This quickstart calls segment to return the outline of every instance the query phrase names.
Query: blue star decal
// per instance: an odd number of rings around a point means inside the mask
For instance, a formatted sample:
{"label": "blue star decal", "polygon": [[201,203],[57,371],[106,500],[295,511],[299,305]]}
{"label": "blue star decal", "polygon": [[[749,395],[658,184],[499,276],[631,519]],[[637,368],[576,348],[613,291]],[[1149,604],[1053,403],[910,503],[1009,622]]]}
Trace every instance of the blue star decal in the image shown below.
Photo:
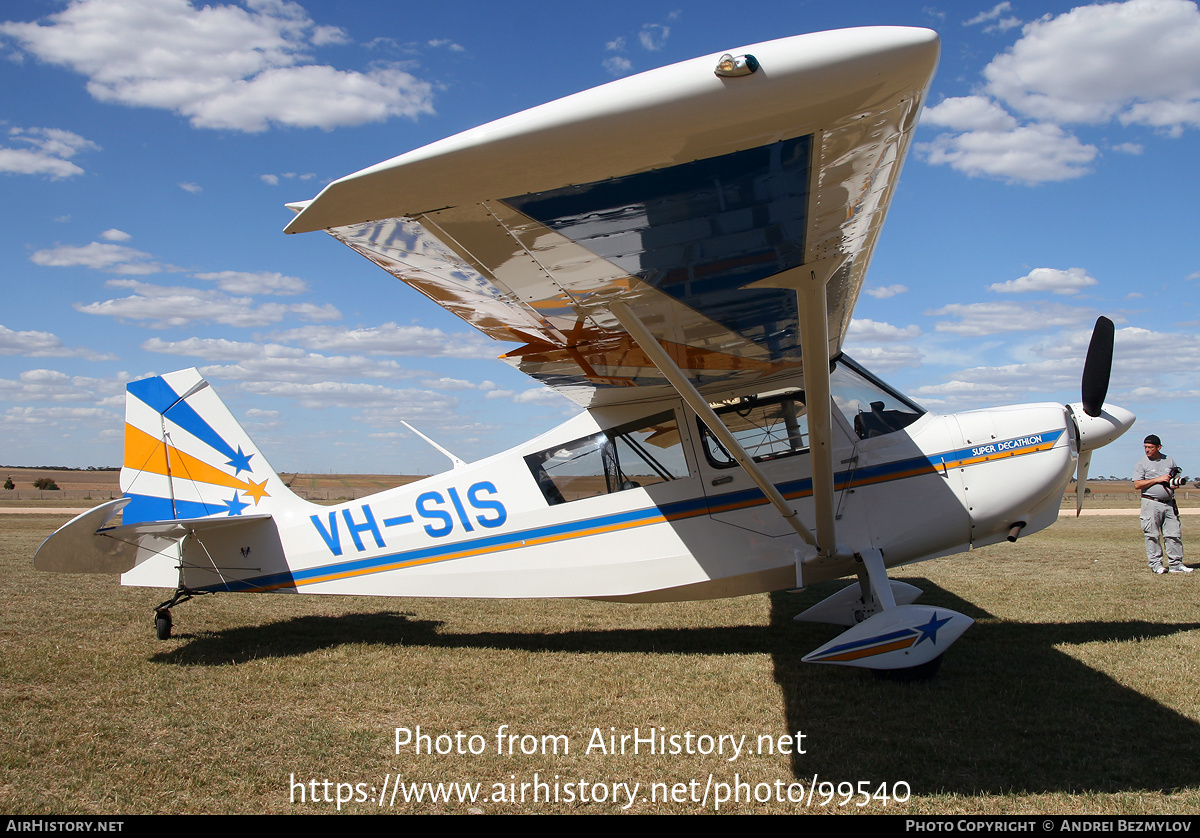
{"label": "blue star decal", "polygon": [[240,515],[243,510],[250,504],[242,502],[238,499],[238,493],[234,491],[232,498],[225,501],[226,506],[229,516],[233,516]]}
{"label": "blue star decal", "polygon": [[952,619],[949,617],[938,620],[935,612],[928,624],[913,627],[921,633],[920,637],[913,645],[914,647],[927,639],[931,640],[936,646],[936,634],[939,629]]}
{"label": "blue star decal", "polygon": [[244,454],[239,444],[237,451],[226,464],[235,468],[235,478],[242,470],[253,472],[249,462],[254,454]]}

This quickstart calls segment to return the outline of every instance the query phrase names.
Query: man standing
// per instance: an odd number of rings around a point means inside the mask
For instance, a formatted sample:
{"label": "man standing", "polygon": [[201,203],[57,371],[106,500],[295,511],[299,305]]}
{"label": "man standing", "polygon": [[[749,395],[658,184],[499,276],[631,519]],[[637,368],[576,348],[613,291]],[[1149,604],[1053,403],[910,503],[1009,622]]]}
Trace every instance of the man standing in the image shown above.
{"label": "man standing", "polygon": [[[1170,484],[1176,465],[1172,458],[1161,453],[1161,438],[1152,434],[1144,439],[1145,457],[1134,466],[1134,486],[1141,494],[1141,524],[1145,537],[1149,567],[1155,574],[1172,573],[1190,573],[1193,569],[1184,565],[1180,522],[1173,489]],[[1169,566],[1165,569],[1162,562],[1164,546]],[[1161,534],[1162,546],[1158,543]]]}

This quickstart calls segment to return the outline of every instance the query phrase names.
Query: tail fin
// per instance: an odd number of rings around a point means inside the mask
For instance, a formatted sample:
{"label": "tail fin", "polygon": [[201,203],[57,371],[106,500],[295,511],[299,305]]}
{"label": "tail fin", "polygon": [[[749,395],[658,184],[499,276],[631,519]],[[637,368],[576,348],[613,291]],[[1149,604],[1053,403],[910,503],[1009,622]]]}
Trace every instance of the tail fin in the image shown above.
{"label": "tail fin", "polygon": [[233,516],[248,513],[270,513],[302,502],[284,484],[205,379],[193,368],[129,383],[127,387],[124,461],[120,479],[121,490],[130,500],[123,512],[124,524],[214,516]]}

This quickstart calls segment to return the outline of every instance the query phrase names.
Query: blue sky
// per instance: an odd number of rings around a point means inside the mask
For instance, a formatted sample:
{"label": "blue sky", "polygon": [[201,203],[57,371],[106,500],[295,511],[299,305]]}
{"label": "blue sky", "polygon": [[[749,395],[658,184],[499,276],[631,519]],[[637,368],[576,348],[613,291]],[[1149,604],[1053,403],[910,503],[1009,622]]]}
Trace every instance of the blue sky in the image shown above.
{"label": "blue sky", "polygon": [[576,408],[493,358],[504,350],[323,234],[283,235],[288,202],[310,198],[337,177],[492,119],[626,75],[704,54],[809,31],[875,24],[931,26],[944,38],[941,65],[849,335],[848,352],[932,410],[949,411],[1031,401],[1076,401],[1086,341],[1098,313],[1115,319],[1118,332],[1110,400],[1139,414],[1133,432],[1097,454],[1090,474],[1129,476],[1146,432],[1162,435],[1165,450],[1200,476],[1199,200],[1200,10],[1187,0],[1135,0],[1115,4],[870,2],[638,3],[404,4],[371,0],[194,4],[183,0],[7,0],[0,8],[0,180],[4,196],[0,234],[0,464],[119,465],[125,381],[188,366],[199,366],[279,471],[429,473],[449,464],[399,423],[406,419],[467,460],[495,453],[562,421]]}

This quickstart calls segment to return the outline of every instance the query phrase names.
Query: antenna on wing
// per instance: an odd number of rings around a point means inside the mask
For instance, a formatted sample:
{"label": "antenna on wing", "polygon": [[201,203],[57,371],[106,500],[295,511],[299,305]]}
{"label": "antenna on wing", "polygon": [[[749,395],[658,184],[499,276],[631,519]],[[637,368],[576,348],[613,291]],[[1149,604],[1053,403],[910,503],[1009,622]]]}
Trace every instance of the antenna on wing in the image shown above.
{"label": "antenna on wing", "polygon": [[405,421],[401,419],[401,423],[407,428],[450,459],[455,469],[469,464],[461,459]]}

